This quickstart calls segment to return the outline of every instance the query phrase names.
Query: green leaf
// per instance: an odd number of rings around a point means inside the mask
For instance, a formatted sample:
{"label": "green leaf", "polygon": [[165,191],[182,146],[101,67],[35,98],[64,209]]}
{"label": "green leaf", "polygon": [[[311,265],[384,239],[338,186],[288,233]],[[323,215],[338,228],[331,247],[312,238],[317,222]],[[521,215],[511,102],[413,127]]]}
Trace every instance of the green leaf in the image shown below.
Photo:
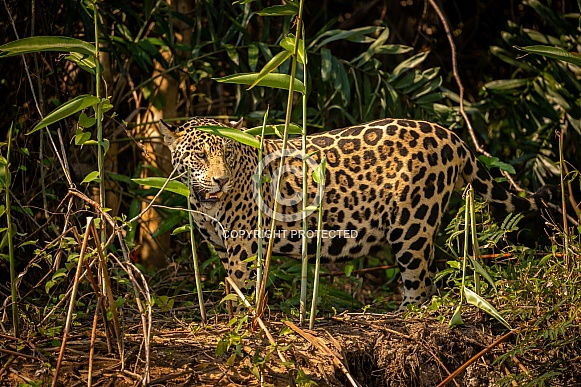
{"label": "green leaf", "polygon": [[501,80],[497,80],[486,83],[484,87],[489,90],[500,91],[510,91],[527,86],[529,82],[527,79],[503,79]]}
{"label": "green leaf", "polygon": [[292,54],[286,50],[284,50],[274,56],[261,70],[256,78],[248,88],[249,91],[251,89],[255,86],[269,74],[275,70],[289,58]]}
{"label": "green leaf", "polygon": [[82,128],[79,127],[76,131],[75,138],[75,145],[82,145],[91,138],[91,133],[87,132],[84,132]]}
{"label": "green leaf", "polygon": [[490,49],[491,53],[503,61],[518,68],[520,68],[528,72],[536,72],[536,69],[527,62],[518,60],[514,58],[514,54],[509,51],[497,46],[491,46]]}
{"label": "green leaf", "polygon": [[239,66],[239,56],[237,51],[235,47],[230,44],[223,44],[224,49],[225,48],[229,58],[233,61],[232,62]]}
{"label": "green leaf", "polygon": [[91,95],[80,95],[66,102],[50,113],[27,134],[29,135],[47,126],[71,115],[90,106],[93,106],[100,102],[99,98]]}
{"label": "green leaf", "polygon": [[[180,182],[175,180],[170,180],[165,187],[165,190],[171,192],[181,195],[189,199],[190,193],[188,187],[184,184]],[[161,177],[149,177],[147,178],[138,178],[132,179],[135,183],[159,189],[163,187],[165,183],[168,179]]]}
{"label": "green leaf", "polygon": [[250,44],[248,48],[248,63],[250,68],[253,72],[257,70],[256,69],[258,62],[258,58],[259,50],[256,44]]}
{"label": "green leaf", "polygon": [[284,5],[277,5],[265,8],[257,13],[262,16],[292,16],[298,14],[299,8],[299,4],[294,1],[289,1]]}
{"label": "green leaf", "polygon": [[540,55],[551,58],[563,61],[580,66],[581,66],[581,56],[575,54],[558,47],[549,46],[541,45],[536,45],[532,46],[521,47],[515,46],[516,49],[527,52]]}
{"label": "green leaf", "polygon": [[260,141],[255,137],[251,135],[237,129],[223,127],[221,126],[199,126],[195,129],[199,130],[216,135],[234,140],[240,143],[256,148],[260,148]]}
{"label": "green leaf", "polygon": [[385,28],[383,32],[379,36],[369,47],[365,52],[357,57],[350,62],[355,63],[360,66],[364,64],[370,60],[378,51],[383,44],[388,39],[390,32],[388,28]]}
{"label": "green leaf", "polygon": [[466,297],[466,301],[484,311],[490,315],[495,318],[502,324],[509,329],[512,329],[508,323],[500,314],[497,310],[484,299],[480,296],[468,288],[464,287],[464,294]]}
{"label": "green leaf", "polygon": [[449,323],[449,327],[451,328],[454,326],[458,325],[462,325],[464,324],[462,319],[461,316],[461,305],[462,304],[458,305]]}
{"label": "green leaf", "polygon": [[[292,34],[288,34],[285,38],[281,40],[280,45],[287,51],[292,54],[294,54],[295,45],[296,37]],[[299,46],[297,54],[299,55],[297,59],[300,64],[305,64],[305,55],[304,40],[300,38],[299,42]]]}
{"label": "green leaf", "polygon": [[385,44],[387,45],[383,45],[376,49],[375,53],[377,54],[392,55],[399,54],[403,54],[409,52],[413,50],[413,47],[403,45],[395,44]]}
{"label": "green leaf", "polygon": [[488,169],[490,169],[494,167],[496,167],[511,174],[516,174],[516,172],[513,166],[509,164],[500,161],[499,158],[495,157],[488,157],[484,155],[481,155],[477,157],[481,162],[485,164]]}
{"label": "green leaf", "polygon": [[[264,132],[265,135],[278,135],[284,132],[284,124],[280,124],[278,125],[267,125]],[[259,126],[244,130],[244,133],[254,136],[259,136],[262,132],[262,126]],[[289,134],[302,134],[302,128],[294,123],[289,123]]]}
{"label": "green leaf", "polygon": [[[316,45],[313,51],[318,51],[323,46],[331,42],[339,40],[346,40],[357,43],[370,43],[376,40],[365,35],[376,33],[379,29],[380,31],[384,27],[372,26],[367,27],[363,27],[350,30],[344,30],[336,29],[327,31],[320,35],[312,41],[309,47],[313,47]],[[322,39],[324,40],[317,44],[317,42]]]}
{"label": "green leaf", "polygon": [[46,36],[39,36],[35,37],[30,37],[11,42],[0,46],[0,57],[6,57],[30,53],[51,51],[56,52],[74,52],[85,55],[94,56],[95,52],[95,47],[87,42],[74,38],[68,37]]}
{"label": "green leaf", "polygon": [[330,50],[326,48],[322,48],[321,51],[321,71],[322,81],[324,82],[328,82],[331,78],[332,75],[333,61],[332,59],[333,57]]}
{"label": "green leaf", "polygon": [[347,73],[344,66],[340,61],[333,57],[332,60],[333,60],[335,76],[333,80],[334,82],[334,88],[341,93],[342,98],[345,103],[349,103],[351,98],[350,97],[350,91],[351,91]]}
{"label": "green leaf", "polygon": [[87,128],[91,127],[96,123],[96,119],[93,117],[88,117],[84,112],[80,114],[78,122],[79,126],[84,127],[82,128]]}
{"label": "green leaf", "polygon": [[[257,85],[262,86],[282,89],[287,90],[289,89],[290,76],[286,74],[273,74],[271,73],[260,80]],[[241,84],[252,84],[259,75],[256,73],[242,73],[213,79],[218,82]],[[296,79],[294,81],[294,91],[304,93],[305,89],[304,85],[300,80]]]}
{"label": "green leaf", "polygon": [[102,143],[103,151],[103,155],[106,155],[109,149],[110,145],[110,141],[107,139],[103,139],[101,145]]}
{"label": "green leaf", "polygon": [[344,272],[346,277],[350,277],[354,269],[354,265],[352,263],[348,263],[344,268]]}
{"label": "green leaf", "polygon": [[92,172],[91,172],[85,177],[81,183],[82,184],[93,182],[99,182],[102,180],[99,178],[99,174],[98,171],[94,171]]}
{"label": "green leaf", "polygon": [[326,156],[324,156],[321,161],[319,165],[316,168],[312,175],[313,179],[316,183],[321,184],[325,182],[326,164],[327,160]]}
{"label": "green leaf", "polygon": [[78,65],[82,69],[89,73],[94,75],[97,64],[93,56],[74,52],[73,52],[68,55],[64,58]]}
{"label": "green leaf", "polygon": [[469,256],[472,266],[475,272],[476,272],[486,279],[486,280],[494,289],[496,292],[496,285],[493,280],[490,276],[488,272],[471,256]]}
{"label": "green leaf", "polygon": [[390,77],[389,81],[392,82],[398,78],[402,74],[406,71],[416,67],[424,61],[429,53],[429,51],[425,51],[411,57],[404,61],[399,64],[393,71]]}
{"label": "green leaf", "polygon": [[171,235],[174,235],[185,232],[189,232],[191,230],[189,224],[187,224],[176,228],[172,231]]}
{"label": "green leaf", "polygon": [[227,295],[221,299],[220,304],[225,302],[228,301],[237,301],[238,299],[237,295],[234,293],[232,293]]}

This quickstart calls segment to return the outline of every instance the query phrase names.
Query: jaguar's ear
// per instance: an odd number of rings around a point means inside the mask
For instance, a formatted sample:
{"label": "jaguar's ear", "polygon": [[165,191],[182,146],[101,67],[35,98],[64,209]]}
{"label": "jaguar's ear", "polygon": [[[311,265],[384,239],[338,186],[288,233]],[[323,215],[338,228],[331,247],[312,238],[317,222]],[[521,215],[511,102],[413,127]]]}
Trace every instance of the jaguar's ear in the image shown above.
{"label": "jaguar's ear", "polygon": [[177,132],[177,127],[168,124],[160,120],[160,131],[163,135],[164,139],[164,141],[169,148],[171,149],[169,150],[174,150],[175,142],[177,140],[178,136],[176,132]]}
{"label": "jaguar's ear", "polygon": [[237,121],[231,121],[229,122],[229,126],[235,129],[243,130],[243,117],[242,117]]}

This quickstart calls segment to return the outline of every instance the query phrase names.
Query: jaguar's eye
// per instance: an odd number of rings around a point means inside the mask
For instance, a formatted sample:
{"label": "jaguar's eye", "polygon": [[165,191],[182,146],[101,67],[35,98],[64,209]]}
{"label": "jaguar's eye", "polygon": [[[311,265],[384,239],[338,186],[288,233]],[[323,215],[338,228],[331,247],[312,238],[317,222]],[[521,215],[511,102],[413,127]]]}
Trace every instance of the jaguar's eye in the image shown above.
{"label": "jaguar's eye", "polygon": [[204,160],[208,157],[207,156],[206,152],[196,152],[196,156],[200,159]]}

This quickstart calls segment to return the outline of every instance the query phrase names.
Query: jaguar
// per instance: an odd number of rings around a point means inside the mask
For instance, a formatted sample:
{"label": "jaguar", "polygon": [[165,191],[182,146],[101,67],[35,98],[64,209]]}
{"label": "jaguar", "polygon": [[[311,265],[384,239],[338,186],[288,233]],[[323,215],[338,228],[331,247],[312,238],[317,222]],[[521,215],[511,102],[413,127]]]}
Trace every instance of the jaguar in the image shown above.
{"label": "jaguar", "polygon": [[[421,304],[435,293],[434,239],[453,191],[468,183],[487,201],[509,213],[534,211],[540,206],[538,197],[523,198],[509,192],[493,179],[487,169],[455,133],[434,123],[404,119],[382,119],[367,123],[306,136],[306,149],[312,169],[326,158],[323,194],[312,180],[308,185],[309,209],[321,206],[323,229],[321,256],[328,262],[352,259],[370,254],[389,244],[399,265],[404,291],[400,309],[405,309],[409,303]],[[185,184],[189,184],[191,206],[195,223],[202,236],[214,246],[228,274],[239,287],[244,287],[251,274],[258,248],[258,213],[263,210],[264,228],[268,228],[273,219],[278,219],[275,234],[262,234],[265,247],[269,237],[274,238],[273,254],[301,257],[301,238],[309,238],[308,254],[314,254],[318,214],[302,211],[302,176],[303,159],[295,153],[301,149],[301,137],[288,139],[289,152],[284,158],[286,168],[279,169],[282,139],[264,139],[262,162],[257,148],[195,128],[203,126],[233,127],[212,119],[196,117],[177,127],[162,123],[160,127],[165,142],[171,151],[173,164]],[[302,233],[302,217],[307,218],[308,232]],[[260,164],[267,179],[257,180]],[[275,182],[280,175],[281,181],[277,197]],[[279,203],[277,212],[273,210],[276,197]],[[270,162],[264,163],[270,155],[275,155]]]}

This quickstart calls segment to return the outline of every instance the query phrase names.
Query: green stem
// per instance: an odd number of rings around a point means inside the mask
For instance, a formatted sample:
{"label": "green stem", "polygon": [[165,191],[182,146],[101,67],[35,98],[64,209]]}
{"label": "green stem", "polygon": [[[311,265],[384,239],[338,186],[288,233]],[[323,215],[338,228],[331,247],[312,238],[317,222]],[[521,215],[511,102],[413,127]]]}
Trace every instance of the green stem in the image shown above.
{"label": "green stem", "polygon": [[313,288],[313,296],[311,306],[311,310],[309,324],[309,329],[313,330],[316,313],[319,282],[320,260],[321,249],[322,239],[321,241],[323,224],[322,223],[323,208],[323,204],[324,176],[323,181],[319,183],[319,194],[321,199],[321,203],[319,204],[318,213],[317,236],[316,259],[315,266]]}
{"label": "green stem", "polygon": [[[196,286],[196,290],[198,294],[198,299],[202,323],[206,324],[207,321],[205,308],[202,289],[202,285],[200,272],[195,239],[194,234],[193,218],[191,208],[191,203],[188,197],[187,202],[188,210],[190,240],[192,252],[192,256],[194,265],[194,271]],[[189,168],[187,172],[188,183],[188,187],[191,187],[190,180],[190,173]]]}
{"label": "green stem", "polygon": [[257,267],[257,274],[255,294],[256,300],[254,301],[258,304],[260,289],[262,285],[263,271],[262,264],[263,266],[263,221],[262,212],[263,204],[262,189],[263,167],[262,163],[263,155],[265,131],[269,109],[268,106],[264,116],[260,142],[260,146],[258,152],[258,176],[256,177],[258,181],[258,198],[257,202],[258,208],[258,222],[257,226],[258,230]]}
{"label": "green stem", "polygon": [[[296,73],[296,67],[300,37],[302,26],[303,1],[300,1],[299,11],[297,21],[295,44],[291,65],[291,70],[289,87],[284,131],[283,136],[283,141],[281,150],[282,154],[280,159],[279,170],[282,170],[284,165],[286,148],[287,148],[290,119],[292,111],[294,90],[294,81]],[[267,249],[267,253],[264,261],[263,276],[258,294],[258,300],[256,310],[258,316],[262,315],[266,285],[274,241],[274,237],[276,226],[276,221],[275,217],[278,209],[278,202],[277,200],[280,195],[280,185],[282,174],[279,174],[276,185],[273,207],[273,215],[270,230],[270,236]]]}
{"label": "green stem", "polygon": [[[302,184],[303,186],[303,200],[302,204],[303,218],[302,223],[303,237],[301,240],[301,256],[302,260],[300,294],[300,309],[299,317],[301,325],[306,319],[307,280],[308,270],[308,259],[307,255],[308,245],[307,230],[308,228],[306,212],[307,203],[309,195],[308,196],[307,161],[306,155],[307,115],[307,72],[306,63],[304,63],[303,68],[305,91],[302,98],[303,116],[302,141],[302,154],[303,158],[302,162],[303,178]],[[306,49],[305,52],[305,62],[307,62],[306,57]]]}
{"label": "green stem", "polygon": [[7,223],[7,235],[9,251],[9,260],[11,287],[12,309],[13,328],[15,337],[19,337],[18,301],[18,297],[16,283],[16,273],[14,255],[14,247],[13,243],[14,227],[11,216],[11,207],[10,194],[11,178],[9,165],[13,124],[11,126],[8,135],[7,154],[5,168],[5,199]]}
{"label": "green stem", "polygon": [[[98,145],[97,149],[98,163],[98,171],[100,180],[99,187],[99,193],[100,205],[102,209],[106,207],[105,198],[105,182],[104,169],[103,138],[103,132],[102,121],[103,117],[102,106],[102,101],[99,101],[95,107],[95,114],[97,129],[97,139]],[[99,32],[98,9],[96,1],[94,4],[94,23],[95,45],[95,59],[96,63],[95,76],[95,96],[101,100],[101,85],[100,81],[102,76],[101,72],[99,42]],[[102,241],[107,240],[105,233],[104,220],[103,214],[100,215],[101,223],[100,225]]]}
{"label": "green stem", "polygon": [[[470,185],[469,194],[469,203],[470,221],[472,244],[473,253],[474,261],[478,263],[478,258],[480,257],[476,226],[476,222],[473,189]],[[478,272],[474,269],[475,293],[480,295],[480,276]]]}
{"label": "green stem", "polygon": [[464,240],[463,264],[462,271],[462,277],[460,293],[460,306],[463,301],[465,283],[465,279],[466,269],[468,256],[469,234],[470,210],[470,199],[469,199],[472,194],[472,186],[469,184],[466,189],[465,209]]}
{"label": "green stem", "polygon": [[564,128],[563,126],[559,135],[559,155],[560,171],[561,195],[562,217],[563,223],[564,247],[565,263],[568,267],[570,261],[569,258],[570,257],[569,250],[569,240],[568,227],[566,207],[566,191],[565,178],[563,149],[564,133]]}

